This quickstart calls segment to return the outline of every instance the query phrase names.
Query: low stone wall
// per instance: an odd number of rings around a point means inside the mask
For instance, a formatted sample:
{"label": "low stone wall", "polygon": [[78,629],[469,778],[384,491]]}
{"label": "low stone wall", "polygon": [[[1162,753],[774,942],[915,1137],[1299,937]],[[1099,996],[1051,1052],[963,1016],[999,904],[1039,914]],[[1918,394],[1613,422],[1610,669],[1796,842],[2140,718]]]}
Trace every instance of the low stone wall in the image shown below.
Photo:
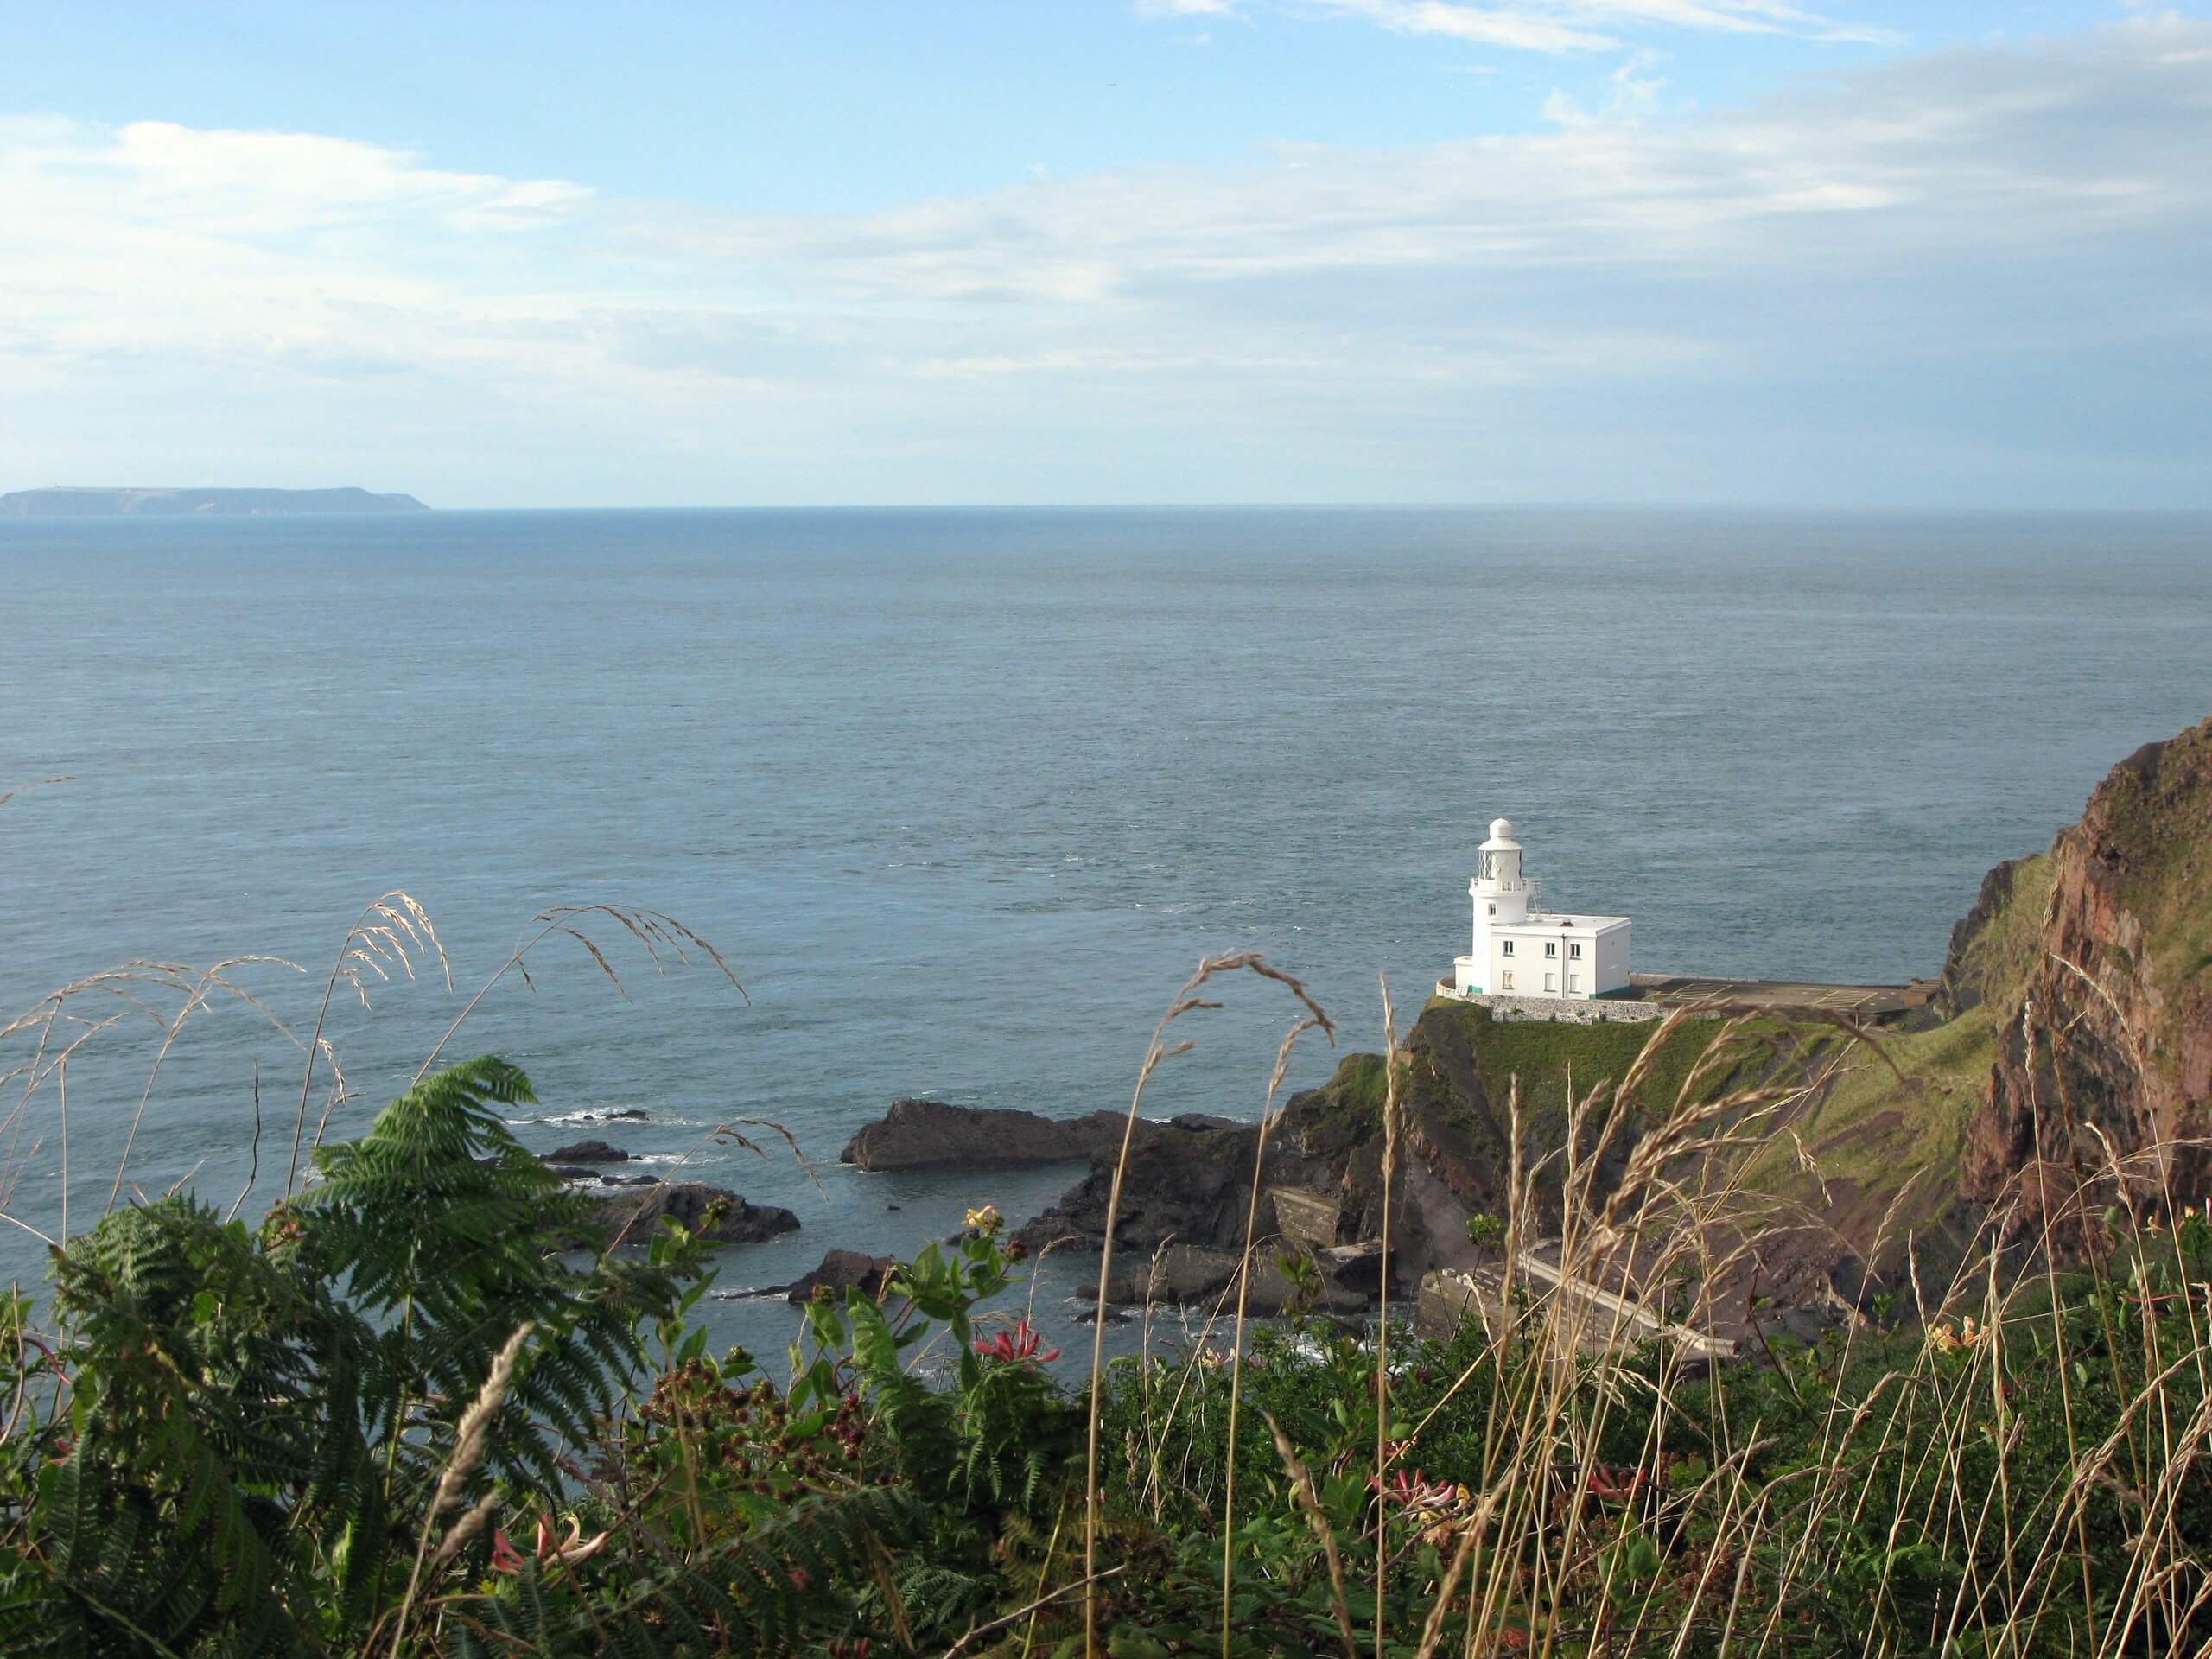
{"label": "low stone wall", "polygon": [[1278,1187],[1271,1190],[1278,1233],[1287,1243],[1316,1252],[1336,1246],[1341,1203],[1338,1198],[1319,1193]]}
{"label": "low stone wall", "polygon": [[1640,1023],[1662,1020],[1669,1010],[1667,1006],[1655,1002],[1620,1001],[1610,998],[1573,998],[1514,994],[1461,993],[1447,989],[1440,982],[1439,994],[1485,1007],[1501,1020],[1549,1020],[1581,1025],[1611,1022]]}
{"label": "low stone wall", "polygon": [[1447,1339],[1469,1320],[1479,1319],[1491,1341],[1502,1341],[1518,1324],[1526,1329],[1532,1316],[1553,1319],[1552,1332],[1586,1357],[1612,1353],[1652,1341],[1664,1342],[1689,1359],[1713,1362],[1732,1360],[1738,1353],[1733,1340],[1668,1321],[1639,1304],[1564,1274],[1530,1254],[1519,1257],[1520,1306],[1508,1297],[1501,1268],[1494,1265],[1471,1270],[1433,1269],[1423,1275],[1416,1304],[1415,1328],[1421,1335]]}

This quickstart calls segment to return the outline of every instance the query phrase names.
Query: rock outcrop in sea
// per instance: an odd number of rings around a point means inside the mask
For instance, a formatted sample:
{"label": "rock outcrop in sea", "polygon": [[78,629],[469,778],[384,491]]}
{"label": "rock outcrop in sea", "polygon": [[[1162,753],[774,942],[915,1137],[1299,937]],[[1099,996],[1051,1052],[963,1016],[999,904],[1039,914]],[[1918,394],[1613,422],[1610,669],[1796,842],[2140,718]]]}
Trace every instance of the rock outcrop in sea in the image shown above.
{"label": "rock outcrop in sea", "polygon": [[855,1134],[840,1155],[840,1161],[871,1172],[944,1168],[1005,1167],[1079,1161],[1109,1146],[1118,1147],[1122,1130],[1122,1115],[1102,1111],[1075,1119],[1058,1120],[1021,1109],[965,1107],[904,1096],[893,1102],[885,1117]]}
{"label": "rock outcrop in sea", "polygon": [[591,1138],[556,1149],[543,1155],[545,1162],[555,1164],[606,1165],[629,1161],[629,1153],[601,1139]]}
{"label": "rock outcrop in sea", "polygon": [[756,1243],[800,1229],[799,1219],[790,1209],[753,1204],[734,1192],[702,1183],[678,1182],[624,1188],[612,1192],[590,1194],[597,1208],[594,1222],[611,1236],[627,1229],[626,1243],[641,1243],[649,1239],[664,1216],[719,1244]]}

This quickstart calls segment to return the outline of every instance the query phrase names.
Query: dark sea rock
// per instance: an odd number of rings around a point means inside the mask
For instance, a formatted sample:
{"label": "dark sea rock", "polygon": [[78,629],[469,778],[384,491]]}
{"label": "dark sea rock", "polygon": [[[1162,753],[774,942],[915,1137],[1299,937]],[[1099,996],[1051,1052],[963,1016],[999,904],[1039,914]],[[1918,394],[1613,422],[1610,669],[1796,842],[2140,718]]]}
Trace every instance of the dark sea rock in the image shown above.
{"label": "dark sea rock", "polygon": [[786,1300],[796,1306],[807,1303],[817,1287],[824,1287],[841,1295],[845,1289],[856,1287],[870,1296],[879,1294],[888,1274],[899,1265],[895,1258],[839,1249],[830,1250],[817,1267],[785,1288]]}
{"label": "dark sea rock", "polygon": [[1118,1145],[1124,1120],[1121,1114],[1103,1111],[1072,1120],[1054,1120],[1023,1109],[965,1107],[911,1098],[896,1099],[883,1119],[860,1130],[842,1150],[840,1160],[870,1172],[912,1169],[1003,1167],[1077,1161]]}
{"label": "dark sea rock", "polygon": [[602,1140],[587,1139],[555,1150],[544,1155],[546,1162],[598,1165],[627,1162],[630,1157],[629,1153]]}
{"label": "dark sea rock", "polygon": [[[1211,1250],[1241,1250],[1244,1237],[1259,1126],[1208,1119],[1187,1128],[1185,1120],[1162,1124],[1141,1120],[1135,1127],[1116,1230],[1116,1250],[1149,1250],[1167,1241]],[[1033,1253],[1068,1236],[1096,1244],[1102,1238],[1119,1142],[1119,1117],[1115,1139],[1093,1155],[1092,1168],[1055,1205],[1020,1227],[1016,1236]],[[1262,1186],[1308,1186],[1330,1178],[1326,1162],[1305,1156],[1290,1136],[1276,1135],[1267,1143]],[[1262,1227],[1268,1231],[1270,1212],[1263,1212]]]}
{"label": "dark sea rock", "polygon": [[[734,1192],[699,1183],[674,1183],[663,1185],[656,1183],[649,1192],[627,1192],[599,1199],[595,1220],[611,1236],[627,1228],[626,1243],[640,1243],[650,1238],[664,1215],[718,1244],[756,1243],[801,1228],[794,1212],[775,1206],[753,1205]],[[727,1206],[714,1225],[707,1226],[708,1211],[719,1202]]]}
{"label": "dark sea rock", "polygon": [[[1187,1129],[1235,1128],[1245,1126],[1237,1120],[1219,1115],[1194,1112],[1177,1115],[1167,1121],[1172,1127]],[[1117,1124],[1122,1121],[1121,1115],[1115,1115]]]}

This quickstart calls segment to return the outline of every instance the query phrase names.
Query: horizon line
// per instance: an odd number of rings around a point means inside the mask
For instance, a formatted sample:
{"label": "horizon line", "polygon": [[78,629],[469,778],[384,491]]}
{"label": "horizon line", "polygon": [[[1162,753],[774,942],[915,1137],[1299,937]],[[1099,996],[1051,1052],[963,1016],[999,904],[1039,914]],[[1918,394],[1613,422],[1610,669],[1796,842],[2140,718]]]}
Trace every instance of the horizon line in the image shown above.
{"label": "horizon line", "polygon": [[[1530,499],[1489,500],[1478,499],[1132,501],[1069,500],[903,502],[760,501],[752,502],[503,503],[443,507],[424,504],[422,511],[446,514],[480,512],[1637,512],[1835,513],[2209,514],[2212,503],[2123,505],[2073,502],[1884,502],[1635,500],[1588,501]],[[233,486],[223,485],[79,486],[41,485],[0,491],[0,499],[15,494],[59,492],[276,492],[311,493],[357,488],[375,495],[406,494],[419,501],[409,490],[374,490],[364,486]],[[193,513],[121,513],[99,516],[162,520],[209,517]],[[219,516],[412,517],[382,512],[353,515],[340,512]],[[79,518],[92,515],[22,515],[27,518]]]}

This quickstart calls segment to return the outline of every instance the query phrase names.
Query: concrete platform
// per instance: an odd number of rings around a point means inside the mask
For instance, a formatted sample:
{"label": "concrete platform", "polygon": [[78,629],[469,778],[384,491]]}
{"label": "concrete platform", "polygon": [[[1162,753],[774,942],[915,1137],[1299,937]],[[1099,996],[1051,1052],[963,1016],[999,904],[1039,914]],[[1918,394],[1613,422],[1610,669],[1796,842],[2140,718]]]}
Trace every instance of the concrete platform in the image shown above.
{"label": "concrete platform", "polygon": [[1778,982],[1652,974],[1631,974],[1630,989],[1611,994],[1610,1000],[1641,1001],[1668,1006],[1696,1003],[1712,1003],[1759,1009],[1791,1010],[1821,1009],[1883,1024],[1904,1019],[1926,1006],[1937,986],[1934,980],[1918,980],[1907,984],[1847,985],[1804,982]]}

